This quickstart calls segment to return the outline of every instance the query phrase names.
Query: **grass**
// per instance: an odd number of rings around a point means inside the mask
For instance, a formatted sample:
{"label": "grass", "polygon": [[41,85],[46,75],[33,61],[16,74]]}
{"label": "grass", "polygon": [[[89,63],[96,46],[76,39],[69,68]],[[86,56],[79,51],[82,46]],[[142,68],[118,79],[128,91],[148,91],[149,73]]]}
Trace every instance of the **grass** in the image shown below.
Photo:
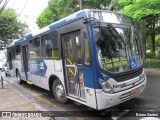
{"label": "grass", "polygon": [[147,58],[145,62],[145,67],[148,68],[160,68],[160,59],[151,59]]}

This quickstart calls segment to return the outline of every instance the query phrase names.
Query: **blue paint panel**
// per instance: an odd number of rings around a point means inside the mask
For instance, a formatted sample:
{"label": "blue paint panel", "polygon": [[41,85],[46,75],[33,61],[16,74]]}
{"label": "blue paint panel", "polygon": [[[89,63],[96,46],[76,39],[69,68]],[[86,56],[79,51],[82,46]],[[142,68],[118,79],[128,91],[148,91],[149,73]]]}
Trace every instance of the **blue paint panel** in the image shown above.
{"label": "blue paint panel", "polygon": [[83,65],[84,79],[84,86],[87,87],[95,89],[101,89],[101,87],[97,79],[94,79],[94,77],[93,72],[94,72],[92,67],[84,66]]}
{"label": "blue paint panel", "polygon": [[[82,12],[78,12],[68,17],[58,21],[57,22],[52,24],[52,25],[49,26],[50,29],[54,29],[55,28],[63,25],[72,21],[81,17],[86,17],[87,15],[85,11],[80,11]],[[76,17],[73,17],[74,16]]]}
{"label": "blue paint panel", "polygon": [[86,11],[82,11],[77,13],[77,17],[87,16],[87,15]]}
{"label": "blue paint panel", "polygon": [[9,63],[9,69],[12,70],[13,68],[13,64],[11,63]]}
{"label": "blue paint panel", "polygon": [[92,64],[93,68],[91,69],[93,69],[94,81],[95,87],[93,88],[98,89],[102,88],[101,87],[99,83],[98,78],[102,78],[102,75],[101,75],[99,70],[97,57],[95,53],[96,53],[94,39],[93,37],[92,26],[91,22],[89,20],[88,28],[89,36],[90,44],[92,59]]}
{"label": "blue paint panel", "polygon": [[41,62],[42,67],[40,68],[41,70],[41,76],[44,77],[45,77],[47,69],[47,65],[45,63],[43,59]]}
{"label": "blue paint panel", "polygon": [[32,34],[29,34],[21,38],[17,41],[16,40],[15,44],[19,44],[19,43],[32,38]]}
{"label": "blue paint panel", "polygon": [[22,40],[20,42],[27,40],[32,38],[32,34],[27,34],[29,35],[24,36]]}
{"label": "blue paint panel", "polygon": [[132,69],[133,69],[137,67],[136,59],[134,58],[130,58],[130,65]]}
{"label": "blue paint panel", "polygon": [[35,59],[37,60],[29,60],[29,68],[30,74],[33,74],[44,77],[46,73],[47,69],[47,67],[44,61],[45,60],[39,59]]}
{"label": "blue paint panel", "polygon": [[106,75],[99,72],[97,73],[97,77],[102,79],[102,80],[106,81],[111,77],[109,77]]}
{"label": "blue paint panel", "polygon": [[94,88],[94,82],[93,73],[93,69],[89,67],[85,66],[83,66],[84,78],[84,85],[85,87]]}
{"label": "blue paint panel", "polygon": [[[104,74],[100,73],[99,68],[98,64],[99,65],[97,58],[97,57],[96,53],[95,55],[96,51],[95,47],[96,49],[93,36],[92,25],[90,21],[89,22],[88,27],[89,35],[90,45],[92,57],[92,64],[93,68],[89,68],[92,70],[92,76],[94,76],[94,79],[93,80],[95,85],[89,86],[90,87],[97,89],[101,89],[101,87],[99,83],[98,78],[100,78],[107,81],[109,78],[107,75],[102,75]],[[90,75],[85,76],[87,77]]]}
{"label": "blue paint panel", "polygon": [[32,34],[28,34],[26,37],[26,39],[28,39],[32,38]]}
{"label": "blue paint panel", "polygon": [[15,44],[19,44],[20,42],[23,38],[20,38],[19,40],[15,42]]}
{"label": "blue paint panel", "polygon": [[36,59],[38,60],[29,60],[29,70],[31,74],[40,75],[41,75],[41,73],[39,65],[41,61],[41,59]]}
{"label": "blue paint panel", "polygon": [[60,20],[58,23],[53,24],[48,27],[51,29],[53,29],[57,27],[66,23],[65,19]]}

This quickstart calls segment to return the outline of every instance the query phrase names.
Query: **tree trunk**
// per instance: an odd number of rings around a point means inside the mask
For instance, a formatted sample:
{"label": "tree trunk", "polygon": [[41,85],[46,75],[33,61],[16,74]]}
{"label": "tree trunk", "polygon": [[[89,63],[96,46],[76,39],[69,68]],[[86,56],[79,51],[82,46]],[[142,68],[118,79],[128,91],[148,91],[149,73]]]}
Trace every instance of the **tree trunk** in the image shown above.
{"label": "tree trunk", "polygon": [[146,32],[144,31],[146,28],[147,27],[143,24],[142,23],[141,29],[141,33],[142,47],[142,55],[145,60],[146,58],[146,37],[147,39]]}
{"label": "tree trunk", "polygon": [[152,52],[156,53],[155,52],[155,23],[153,19],[152,28],[151,38],[152,44]]}
{"label": "tree trunk", "polygon": [[151,35],[152,47],[152,52],[155,53],[155,33],[152,33]]}

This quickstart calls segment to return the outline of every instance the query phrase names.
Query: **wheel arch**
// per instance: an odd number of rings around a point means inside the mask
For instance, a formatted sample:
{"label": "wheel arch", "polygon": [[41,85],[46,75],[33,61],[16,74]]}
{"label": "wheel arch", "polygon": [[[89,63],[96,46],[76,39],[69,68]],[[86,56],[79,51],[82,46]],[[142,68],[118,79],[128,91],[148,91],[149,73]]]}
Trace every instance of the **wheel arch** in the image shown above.
{"label": "wheel arch", "polygon": [[52,93],[53,92],[52,87],[55,80],[57,79],[61,82],[59,78],[60,77],[55,76],[57,75],[52,74],[49,78],[49,89]]}
{"label": "wheel arch", "polygon": [[17,67],[15,70],[16,77],[17,75],[18,70],[19,71]]}

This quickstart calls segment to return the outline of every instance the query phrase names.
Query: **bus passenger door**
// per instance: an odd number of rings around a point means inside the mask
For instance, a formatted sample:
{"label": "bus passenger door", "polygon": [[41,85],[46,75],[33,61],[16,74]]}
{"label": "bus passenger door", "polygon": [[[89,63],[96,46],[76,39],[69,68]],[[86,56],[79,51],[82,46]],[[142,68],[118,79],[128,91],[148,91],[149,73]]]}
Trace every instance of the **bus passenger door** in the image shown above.
{"label": "bus passenger door", "polygon": [[11,76],[15,75],[13,73],[13,62],[12,64],[13,58],[13,54],[12,56],[13,49],[8,49],[7,52],[7,62],[8,74]]}
{"label": "bus passenger door", "polygon": [[24,45],[26,46],[22,46],[22,50],[23,60],[23,69],[25,73],[25,77],[27,81],[28,79],[28,53],[27,55],[28,51],[28,45]]}
{"label": "bus passenger door", "polygon": [[64,63],[65,75],[67,86],[68,95],[72,97],[74,97],[85,101],[85,95],[84,84],[83,77],[82,60],[82,47],[80,35],[80,31],[78,31],[76,32],[70,33],[62,36],[62,43],[63,53]]}

